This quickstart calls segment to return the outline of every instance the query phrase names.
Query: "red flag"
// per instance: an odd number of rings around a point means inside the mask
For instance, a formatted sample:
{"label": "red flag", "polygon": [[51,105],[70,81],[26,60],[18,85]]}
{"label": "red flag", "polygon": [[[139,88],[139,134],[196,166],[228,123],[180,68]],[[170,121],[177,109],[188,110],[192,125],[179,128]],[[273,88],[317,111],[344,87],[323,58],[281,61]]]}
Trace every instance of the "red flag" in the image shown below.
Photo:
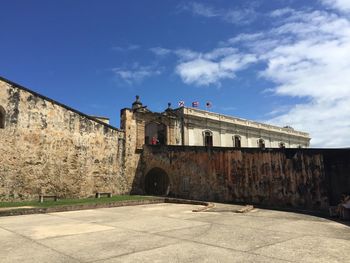
{"label": "red flag", "polygon": [[198,107],[199,106],[199,102],[197,101],[193,102],[192,103],[192,107]]}

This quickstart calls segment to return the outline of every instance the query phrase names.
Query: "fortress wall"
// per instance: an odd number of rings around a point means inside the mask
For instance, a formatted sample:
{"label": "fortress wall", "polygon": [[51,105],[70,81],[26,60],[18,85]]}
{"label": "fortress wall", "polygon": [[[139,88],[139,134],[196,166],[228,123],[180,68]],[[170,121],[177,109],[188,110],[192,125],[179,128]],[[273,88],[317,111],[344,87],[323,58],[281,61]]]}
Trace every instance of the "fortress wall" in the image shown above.
{"label": "fortress wall", "polygon": [[[255,203],[272,206],[287,206],[314,209],[326,209],[329,204],[336,205],[344,192],[350,194],[350,149],[284,149],[232,148],[177,146],[143,146],[145,137],[145,124],[150,121],[158,121],[161,116],[148,114],[146,119],[130,108],[122,110],[121,119],[122,131],[102,122],[0,77],[0,200],[29,199],[36,199],[39,194],[55,194],[62,198],[91,196],[97,191],[117,194],[145,192],[145,177],[151,169],[157,167],[163,169],[170,177],[170,195],[179,197],[214,201]],[[169,119],[168,128],[168,143],[174,144],[178,143],[172,133],[177,129],[177,123]],[[4,128],[1,116],[5,113]]]}
{"label": "fortress wall", "polygon": [[62,197],[86,197],[92,195],[96,191],[104,191],[116,193],[127,193],[130,189],[130,184],[124,177],[123,169],[124,141],[124,132],[95,120],[88,116],[17,85],[0,79],[0,105],[6,112],[4,129],[0,129],[0,200],[19,199],[36,199],[39,193],[56,194]]}
{"label": "fortress wall", "polygon": [[[139,184],[137,189],[142,192],[146,174],[154,167],[162,168],[168,175],[170,180],[170,195],[186,198],[213,201],[236,202],[252,203],[271,206],[288,207],[295,207],[320,210],[328,208],[330,196],[339,196],[341,191],[350,191],[350,150],[344,150],[338,154],[344,157],[340,163],[334,163],[334,155],[330,160],[330,155],[321,150],[297,149],[264,149],[266,150],[247,148],[238,149],[230,148],[217,148],[170,146],[145,146],[141,163],[143,178],[138,178]],[[342,174],[338,174],[338,180],[331,174],[327,172],[333,164],[332,173],[336,173],[341,168]],[[325,158],[327,163],[325,167]]]}

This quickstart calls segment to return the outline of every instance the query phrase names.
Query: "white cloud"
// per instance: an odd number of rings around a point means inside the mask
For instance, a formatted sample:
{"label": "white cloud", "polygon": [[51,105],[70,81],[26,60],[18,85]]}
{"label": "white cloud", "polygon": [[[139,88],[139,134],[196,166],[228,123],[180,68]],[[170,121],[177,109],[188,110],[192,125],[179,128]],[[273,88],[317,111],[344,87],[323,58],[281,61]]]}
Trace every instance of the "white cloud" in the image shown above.
{"label": "white cloud", "polygon": [[245,24],[249,24],[255,20],[257,15],[254,9],[250,8],[246,8],[248,9],[234,10],[232,10],[224,11],[222,17],[223,20],[230,23],[234,24],[238,24],[240,25]]}
{"label": "white cloud", "polygon": [[[289,110],[269,120],[272,123],[280,125],[290,125],[298,129],[310,132],[312,138],[312,147],[342,147],[350,145],[350,81],[348,77],[350,73],[350,21],[343,17],[324,11],[313,11],[307,12],[295,11],[278,26],[265,33],[265,37],[255,42],[251,47],[257,54],[260,60],[268,63],[266,68],[260,75],[274,82],[276,86],[273,91],[278,95],[306,98],[308,102],[296,105]],[[262,50],[261,46],[268,46]]]}
{"label": "white cloud", "polygon": [[349,119],[350,115],[350,102],[348,98],[344,99],[334,100],[313,100],[309,103],[301,104],[295,106],[288,112],[270,120],[273,123],[281,125],[290,125],[295,128],[308,131],[311,133],[312,139],[312,147],[349,147],[350,143],[349,137],[350,127]]}
{"label": "white cloud", "polygon": [[335,9],[337,9],[342,12],[349,12],[350,10],[350,1],[348,0],[321,0],[322,3],[331,7]]}
{"label": "white cloud", "polygon": [[153,66],[141,66],[136,63],[129,68],[113,68],[112,70],[117,78],[124,81],[125,82],[130,85],[133,84],[137,84],[141,82],[146,78],[154,76],[159,75],[162,73],[160,69],[157,69]]}
{"label": "white cloud", "polygon": [[199,86],[207,86],[212,84],[216,85],[220,85],[220,81],[224,79],[231,79],[235,77],[235,72],[246,68],[250,63],[254,63],[256,60],[255,56],[250,54],[238,55],[236,48],[218,48],[206,53],[197,53],[189,50],[179,55],[180,61],[176,68],[176,72],[186,84],[193,84]]}
{"label": "white cloud", "polygon": [[213,50],[212,51],[207,53],[201,54],[205,59],[212,60],[223,58],[233,54],[237,53],[237,49],[230,47],[224,47],[222,48],[217,48]]}
{"label": "white cloud", "polygon": [[201,16],[208,18],[218,18],[225,22],[242,25],[243,24],[248,24],[252,22],[256,19],[257,14],[253,8],[227,9],[217,9],[209,5],[197,2],[190,2],[190,3],[183,5],[181,9],[192,12],[194,15]]}
{"label": "white cloud", "polygon": [[256,40],[263,37],[263,34],[261,33],[255,33],[249,34],[243,33],[231,38],[227,41],[222,42],[221,44],[224,45],[231,45],[236,44],[240,42],[243,42]]}
{"label": "white cloud", "polygon": [[186,84],[207,85],[218,82],[222,78],[232,78],[235,76],[229,72],[224,70],[220,70],[219,64],[211,61],[200,58],[179,64],[176,69],[176,73],[180,75],[182,79]]}
{"label": "white cloud", "polygon": [[116,46],[112,47],[112,50],[120,52],[131,51],[139,49],[140,47],[139,45],[131,44],[127,46]]}
{"label": "white cloud", "polygon": [[211,7],[207,5],[202,4],[202,3],[193,2],[186,5],[184,6],[184,10],[185,9],[192,11],[194,14],[206,17],[215,17],[219,15],[219,13]]}
{"label": "white cloud", "polygon": [[199,57],[201,53],[193,51],[189,49],[178,49],[174,51],[174,54],[177,55],[180,60],[183,61],[194,59]]}
{"label": "white cloud", "polygon": [[160,47],[153,47],[155,48],[150,48],[150,51],[154,53],[155,55],[160,56],[165,56],[171,53],[172,51],[169,49],[164,48]]}
{"label": "white cloud", "polygon": [[288,8],[277,9],[271,12],[270,15],[272,17],[279,17],[295,12],[295,10],[291,8],[287,7]]}
{"label": "white cloud", "polygon": [[281,126],[289,125],[297,129],[309,132],[312,138],[311,147],[350,147],[350,18],[344,12],[350,8],[350,1],[340,1],[324,0],[323,3],[342,11],[337,13],[328,10],[294,10],[289,8],[276,10],[269,14],[273,26],[269,29],[264,31],[238,35],[224,42],[218,43],[222,46],[206,53],[188,50],[177,53],[179,61],[175,71],[185,83],[202,86],[219,85],[222,80],[234,78],[238,71],[246,68],[255,62],[264,63],[266,67],[259,73],[259,77],[264,78],[275,84],[269,91],[275,95],[293,98],[297,97],[303,99],[296,105],[276,105],[270,116],[266,121]]}

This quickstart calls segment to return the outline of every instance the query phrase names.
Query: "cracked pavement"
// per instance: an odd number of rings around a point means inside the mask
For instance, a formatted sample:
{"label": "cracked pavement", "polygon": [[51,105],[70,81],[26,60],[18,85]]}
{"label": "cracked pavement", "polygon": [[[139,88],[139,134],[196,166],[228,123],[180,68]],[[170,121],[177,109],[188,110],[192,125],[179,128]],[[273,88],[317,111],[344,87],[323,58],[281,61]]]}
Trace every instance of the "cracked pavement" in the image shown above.
{"label": "cracked pavement", "polygon": [[191,212],[199,206],[163,203],[158,204],[98,209],[20,216],[0,217],[0,262],[191,262],[350,262],[350,225],[310,215],[262,209],[255,209],[249,213],[239,214],[231,212],[238,206],[217,204],[216,209],[203,212]]}

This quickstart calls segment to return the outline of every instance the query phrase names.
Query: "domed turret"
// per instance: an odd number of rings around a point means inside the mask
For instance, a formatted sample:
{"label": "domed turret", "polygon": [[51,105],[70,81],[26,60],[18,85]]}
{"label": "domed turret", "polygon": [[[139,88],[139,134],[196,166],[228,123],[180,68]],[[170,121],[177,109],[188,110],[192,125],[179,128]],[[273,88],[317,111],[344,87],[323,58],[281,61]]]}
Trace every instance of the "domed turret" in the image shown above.
{"label": "domed turret", "polygon": [[132,108],[133,110],[142,108],[143,106],[143,105],[140,100],[140,96],[138,95],[136,95],[136,99],[135,102],[132,103]]}

